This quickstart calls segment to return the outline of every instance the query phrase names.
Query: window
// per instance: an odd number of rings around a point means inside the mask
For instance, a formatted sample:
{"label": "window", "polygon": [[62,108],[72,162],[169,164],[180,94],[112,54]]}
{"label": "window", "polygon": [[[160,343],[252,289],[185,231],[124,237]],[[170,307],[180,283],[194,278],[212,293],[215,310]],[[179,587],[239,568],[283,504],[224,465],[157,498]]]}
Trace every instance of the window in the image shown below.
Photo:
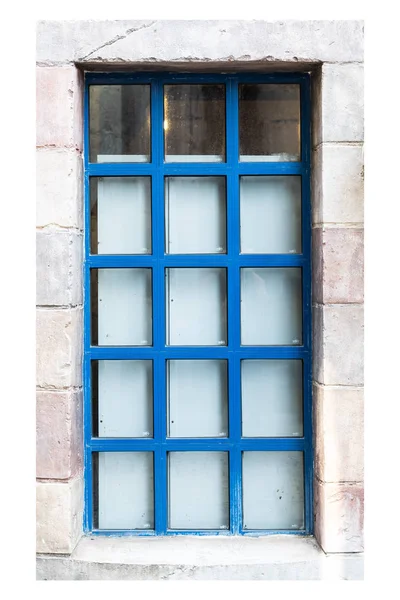
{"label": "window", "polygon": [[85,480],[86,486],[85,529],[96,534],[172,535],[185,533],[259,535],[275,532],[312,533],[312,451],[311,416],[309,114],[309,82],[307,74],[249,75],[142,74],[88,74],[86,79],[85,182]]}

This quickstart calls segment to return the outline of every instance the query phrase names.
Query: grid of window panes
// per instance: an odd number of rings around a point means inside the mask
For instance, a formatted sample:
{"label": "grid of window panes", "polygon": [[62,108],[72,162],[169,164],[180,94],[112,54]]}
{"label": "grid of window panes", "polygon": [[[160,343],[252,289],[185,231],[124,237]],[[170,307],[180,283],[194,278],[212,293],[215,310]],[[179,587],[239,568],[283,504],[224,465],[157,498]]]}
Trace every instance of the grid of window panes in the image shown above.
{"label": "grid of window panes", "polygon": [[311,491],[312,473],[310,365],[310,260],[308,121],[308,75],[249,76],[223,75],[87,75],[85,105],[86,258],[85,263],[85,417],[86,529],[94,532],[151,535],[186,533],[260,534],[273,531],[311,533]]}

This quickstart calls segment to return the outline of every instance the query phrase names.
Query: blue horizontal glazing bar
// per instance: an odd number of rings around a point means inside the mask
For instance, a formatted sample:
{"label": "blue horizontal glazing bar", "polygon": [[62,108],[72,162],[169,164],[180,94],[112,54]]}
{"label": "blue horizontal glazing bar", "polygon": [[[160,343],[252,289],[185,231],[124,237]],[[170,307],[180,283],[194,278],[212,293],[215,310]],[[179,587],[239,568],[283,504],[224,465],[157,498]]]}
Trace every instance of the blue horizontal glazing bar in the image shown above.
{"label": "blue horizontal glazing bar", "polygon": [[87,264],[92,268],[140,268],[153,267],[156,261],[156,259],[151,255],[144,255],[90,255],[87,260]]}
{"label": "blue horizontal glazing bar", "polygon": [[114,162],[110,163],[88,163],[86,166],[86,170],[90,177],[103,177],[110,176],[108,177],[125,176],[151,176],[154,172],[154,166],[150,163],[129,163],[125,162],[121,163]]}
{"label": "blue horizontal glazing bar", "polygon": [[278,346],[248,347],[244,346],[234,349],[230,349],[226,346],[210,347],[166,346],[159,351],[152,347],[101,347],[92,346],[84,352],[93,360],[153,359],[160,354],[165,359],[212,359],[227,359],[234,354],[241,359],[251,358],[258,359],[299,359],[308,356],[308,351],[302,346]]}
{"label": "blue horizontal glazing bar", "polygon": [[[226,176],[231,169],[229,164],[220,162],[212,163],[193,163],[184,162],[180,163],[164,163],[159,166],[157,171],[165,177],[172,176]],[[154,164],[148,163],[121,163],[114,162],[110,163],[87,163],[86,168],[87,172],[90,177],[143,176],[150,176],[154,174],[155,170]],[[299,175],[303,174],[305,168],[301,162],[240,162],[237,167],[238,175]]]}
{"label": "blue horizontal glazing bar", "polygon": [[239,255],[234,259],[230,256],[226,254],[163,255],[162,258],[157,259],[152,255],[98,255],[90,255],[87,260],[87,264],[91,268],[140,268],[153,267],[158,263],[166,268],[170,267],[190,267],[197,268],[206,267],[228,267],[233,262],[240,267],[290,267],[303,266],[306,260],[302,254],[273,254],[267,255],[263,254],[255,255],[243,254]]}
{"label": "blue horizontal glazing bar", "polygon": [[89,445],[92,452],[104,452],[147,451],[151,452],[158,448],[162,447],[167,452],[177,451],[181,452],[186,451],[227,451],[234,447],[242,451],[303,451],[305,447],[305,442],[304,438],[294,438],[244,438],[235,441],[229,438],[167,438],[164,440],[133,438],[91,438]]}

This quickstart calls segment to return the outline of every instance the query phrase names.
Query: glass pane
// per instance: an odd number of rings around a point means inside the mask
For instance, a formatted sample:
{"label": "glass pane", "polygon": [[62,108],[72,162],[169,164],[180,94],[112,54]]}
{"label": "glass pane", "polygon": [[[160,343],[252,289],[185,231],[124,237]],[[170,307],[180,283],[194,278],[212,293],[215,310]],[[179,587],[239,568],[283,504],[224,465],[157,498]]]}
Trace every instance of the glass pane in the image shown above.
{"label": "glass pane", "polygon": [[241,368],[242,436],[247,437],[287,437],[303,435],[302,384],[302,360],[242,360]]}
{"label": "glass pane", "polygon": [[174,529],[194,530],[199,529],[229,529],[229,488],[228,465],[228,452],[170,452],[168,456],[169,528]]}
{"label": "glass pane", "polygon": [[264,161],[300,161],[300,86],[296,84],[240,84],[239,89],[239,106],[240,160],[253,162]]}
{"label": "glass pane", "polygon": [[221,162],[225,160],[225,85],[195,85],[164,85],[164,120],[165,142],[165,162]]}
{"label": "glass pane", "polygon": [[241,252],[257,254],[266,253],[301,253],[301,177],[293,176],[245,176],[240,178],[240,228]]}
{"label": "glass pane", "polygon": [[243,529],[262,529],[281,530],[304,529],[304,496],[303,473],[303,453],[295,451],[272,451],[268,452],[243,452]]}
{"label": "glass pane", "polygon": [[[98,465],[95,471],[95,524],[100,529],[154,529],[154,491],[153,452],[99,452],[98,457]],[[96,486],[96,470],[98,481]]]}
{"label": "glass pane", "polygon": [[167,364],[168,425],[168,436],[173,437],[228,437],[228,415],[227,364],[225,360],[170,360]]}
{"label": "glass pane", "polygon": [[227,345],[227,327],[226,270],[222,268],[171,268],[166,270],[166,295],[167,305],[166,309],[167,333],[167,345]]}
{"label": "glass pane", "polygon": [[94,345],[121,345],[148,346],[152,345],[152,298],[151,269],[91,269],[92,320],[92,337]]}
{"label": "glass pane", "polygon": [[93,420],[94,436],[105,437],[153,437],[153,395],[152,360],[102,360],[93,362],[92,394],[93,398]]}
{"label": "glass pane", "polygon": [[300,345],[302,341],[302,310],[301,287],[301,268],[241,268],[241,344],[246,345]]}
{"label": "glass pane", "polygon": [[102,177],[100,178],[91,178],[90,196],[91,200],[91,254],[151,254],[151,177]]}
{"label": "glass pane", "polygon": [[90,85],[89,91],[90,153],[90,162],[149,162],[150,158],[150,85]]}
{"label": "glass pane", "polygon": [[225,177],[170,177],[165,179],[165,216],[166,252],[170,254],[217,253],[226,253],[226,200]]}

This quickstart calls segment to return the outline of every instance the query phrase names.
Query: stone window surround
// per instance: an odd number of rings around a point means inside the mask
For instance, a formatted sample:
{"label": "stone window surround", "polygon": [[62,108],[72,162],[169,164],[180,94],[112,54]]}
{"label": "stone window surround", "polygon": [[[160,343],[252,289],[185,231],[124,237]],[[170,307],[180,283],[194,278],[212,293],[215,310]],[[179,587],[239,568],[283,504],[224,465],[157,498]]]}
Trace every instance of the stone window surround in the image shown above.
{"label": "stone window surround", "polygon": [[363,24],[359,21],[287,21],[276,23],[257,21],[158,21],[60,22],[44,21],[37,24],[37,426],[37,551],[41,554],[71,554],[82,534],[83,483],[82,478],[82,387],[81,363],[82,317],[82,124],[83,70],[185,70],[310,71],[312,75],[312,212],[313,234],[313,408],[315,459],[314,503],[316,540],[325,553],[362,553],[363,549],[363,132]]}

